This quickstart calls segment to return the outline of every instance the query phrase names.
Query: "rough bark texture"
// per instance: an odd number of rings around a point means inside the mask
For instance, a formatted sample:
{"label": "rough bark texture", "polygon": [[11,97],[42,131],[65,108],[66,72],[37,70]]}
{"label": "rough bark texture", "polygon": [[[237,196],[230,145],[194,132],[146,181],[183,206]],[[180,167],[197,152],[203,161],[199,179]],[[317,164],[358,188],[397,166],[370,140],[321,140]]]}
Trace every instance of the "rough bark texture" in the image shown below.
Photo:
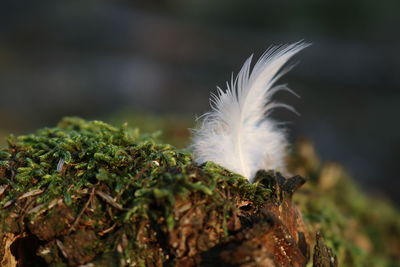
{"label": "rough bark texture", "polygon": [[[4,266],[32,266],[54,266],[58,265],[75,266],[92,263],[96,266],[124,266],[140,264],[147,266],[224,266],[305,266],[309,255],[309,246],[306,240],[307,233],[299,212],[291,200],[292,191],[284,191],[285,185],[293,182],[299,185],[305,181],[299,177],[294,177],[287,180],[278,174],[261,172],[257,175],[273,189],[270,201],[260,204],[244,199],[227,187],[222,194],[229,199],[224,206],[212,203],[206,196],[194,193],[187,198],[178,198],[172,210],[175,222],[173,228],[169,230],[164,229],[165,218],[161,217],[154,220],[144,220],[138,223],[138,228],[134,243],[140,244],[140,247],[131,247],[133,242],[127,236],[129,224],[113,226],[96,233],[92,225],[106,223],[90,219],[97,216],[94,212],[101,199],[93,194],[87,197],[92,207],[84,209],[85,217],[60,201],[50,205],[49,209],[29,220],[22,217],[32,199],[14,203],[15,207],[7,219],[11,228],[16,228],[15,233],[7,233],[2,242]],[[230,209],[235,212],[228,217],[223,209]],[[108,246],[114,247],[110,252]],[[124,253],[130,253],[128,258]]]}
{"label": "rough bark texture", "polygon": [[313,267],[337,267],[337,260],[331,249],[325,245],[322,235],[318,232],[316,235],[316,243],[314,249],[313,263]]}

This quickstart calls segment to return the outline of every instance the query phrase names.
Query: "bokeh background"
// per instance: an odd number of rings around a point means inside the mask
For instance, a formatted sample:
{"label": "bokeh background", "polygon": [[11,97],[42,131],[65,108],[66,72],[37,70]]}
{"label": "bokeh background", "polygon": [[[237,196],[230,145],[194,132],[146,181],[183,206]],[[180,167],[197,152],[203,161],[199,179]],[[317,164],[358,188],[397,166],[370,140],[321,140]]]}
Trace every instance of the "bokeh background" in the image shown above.
{"label": "bokeh background", "polygon": [[[400,134],[399,118],[400,112],[400,2],[396,0],[376,1],[370,0],[304,1],[182,0],[168,0],[100,1],[0,1],[0,135],[28,133],[39,127],[55,125],[64,115],[119,122],[132,116],[145,123],[151,117],[168,118],[162,122],[173,125],[180,121],[187,127],[192,127],[196,116],[208,110],[209,93],[218,85],[223,86],[233,72],[237,73],[245,59],[252,53],[258,56],[272,44],[290,43],[303,39],[314,44],[296,56],[297,67],[280,80],[301,95],[300,99],[283,92],[276,95],[279,100],[295,107],[301,116],[282,110],[275,112],[273,117],[288,122],[291,141],[304,137],[311,139],[323,160],[341,162],[366,191],[400,204],[400,180],[399,176]],[[186,141],[189,135],[188,131],[181,130],[181,139]]]}

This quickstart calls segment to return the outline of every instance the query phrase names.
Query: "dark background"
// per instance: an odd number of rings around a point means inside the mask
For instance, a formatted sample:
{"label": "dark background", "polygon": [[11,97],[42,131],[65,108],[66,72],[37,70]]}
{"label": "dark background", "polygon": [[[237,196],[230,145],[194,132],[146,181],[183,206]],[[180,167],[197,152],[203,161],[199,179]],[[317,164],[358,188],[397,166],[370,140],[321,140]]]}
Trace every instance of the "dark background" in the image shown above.
{"label": "dark background", "polygon": [[400,1],[351,0],[323,1],[311,0],[305,1],[180,0],[142,1],[0,1],[0,131],[4,134],[12,132],[18,134],[27,133],[39,127],[54,125],[62,116],[76,115],[90,119],[104,119],[123,110],[158,114],[173,113],[195,117],[208,110],[209,91],[214,91],[216,85],[223,86],[230,77],[232,71],[237,72],[246,58],[253,52],[258,57],[270,45],[305,40],[314,44],[296,56],[297,67],[281,80],[301,95],[301,100],[285,93],[278,93],[279,100],[292,105],[301,113],[300,118],[287,111],[278,111],[273,115],[278,119],[291,122],[288,126],[293,140],[304,135],[312,140],[323,159],[337,161],[343,164],[366,190],[400,203],[399,190],[400,116]]}

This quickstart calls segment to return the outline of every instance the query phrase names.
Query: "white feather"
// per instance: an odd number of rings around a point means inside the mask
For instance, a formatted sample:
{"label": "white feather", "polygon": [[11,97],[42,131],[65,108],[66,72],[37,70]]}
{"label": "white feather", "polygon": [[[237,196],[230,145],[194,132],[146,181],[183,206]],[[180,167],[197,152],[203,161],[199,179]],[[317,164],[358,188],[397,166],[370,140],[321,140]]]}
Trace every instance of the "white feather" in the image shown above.
{"label": "white feather", "polygon": [[227,88],[224,92],[218,87],[217,95],[211,94],[210,103],[212,110],[201,117],[203,121],[199,128],[193,131],[193,138],[191,146],[195,160],[199,164],[209,161],[217,163],[224,167],[242,175],[252,181],[256,172],[261,169],[267,170],[272,169],[285,172],[285,166],[284,159],[286,155],[287,142],[284,130],[277,127],[277,123],[268,117],[271,110],[277,107],[285,107],[293,110],[290,106],[271,101],[273,94],[280,90],[291,90],[284,86],[274,86],[275,82],[291,68],[281,69],[293,55],[309,45],[302,42],[292,44],[273,47],[267,50],[261,57],[250,72],[252,56],[248,58],[235,79],[231,78],[231,84],[227,83]]}

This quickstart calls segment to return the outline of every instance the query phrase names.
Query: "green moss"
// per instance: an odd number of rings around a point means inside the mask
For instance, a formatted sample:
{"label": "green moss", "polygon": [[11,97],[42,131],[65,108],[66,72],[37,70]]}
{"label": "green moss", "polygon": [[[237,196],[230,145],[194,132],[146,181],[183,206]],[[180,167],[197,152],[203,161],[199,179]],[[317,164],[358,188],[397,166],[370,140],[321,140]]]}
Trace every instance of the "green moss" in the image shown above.
{"label": "green moss", "polygon": [[[0,202],[0,206],[20,210],[10,205],[10,201],[20,200],[27,192],[34,192],[32,210],[24,211],[29,221],[35,221],[45,208],[59,199],[71,209],[73,215],[86,221],[93,220],[92,227],[95,232],[101,232],[115,224],[119,229],[112,238],[120,240],[124,236],[128,236],[129,241],[124,250],[132,254],[123,256],[125,260],[138,262],[145,261],[145,254],[150,252],[140,243],[135,241],[142,230],[141,222],[148,221],[158,224],[161,231],[166,233],[174,228],[176,221],[173,210],[177,200],[195,195],[207,197],[209,204],[204,208],[223,210],[224,235],[229,235],[225,224],[234,208],[223,193],[228,189],[243,198],[260,204],[267,199],[271,191],[262,181],[251,184],[244,178],[210,162],[200,166],[194,164],[190,153],[175,148],[168,144],[160,144],[152,134],[140,134],[138,129],[129,128],[126,124],[118,128],[99,121],[87,121],[77,118],[65,118],[54,128],[44,128],[31,135],[9,138],[9,148],[0,151],[0,184],[8,187]],[[91,203],[92,217],[80,211],[87,209],[94,193],[97,197],[97,202]],[[67,230],[64,222],[56,232],[62,232]],[[102,251],[115,251],[115,247],[104,247]],[[2,216],[7,218],[8,214],[3,210]],[[74,226],[73,219],[68,219],[70,224]],[[109,242],[108,246],[116,242]],[[139,253],[143,249],[143,256]],[[52,216],[50,211],[47,216]]]}
{"label": "green moss", "polygon": [[[7,138],[8,148],[0,151],[0,187],[6,188],[0,199],[2,231],[21,232],[24,226],[10,214],[16,213],[25,215],[27,220],[34,221],[43,214],[48,218],[55,214],[55,231],[57,235],[70,229],[60,220],[57,212],[50,210],[45,214],[46,207],[60,200],[69,208],[71,216],[67,225],[72,225],[90,199],[91,193],[95,192],[97,198],[90,203],[89,212],[83,212],[81,218],[98,234],[114,226],[114,230],[102,236],[102,242],[93,249],[103,253],[93,261],[103,266],[119,266],[108,260],[118,258],[146,266],[147,259],[158,258],[167,260],[168,251],[148,250],[149,245],[142,242],[138,236],[146,235],[145,239],[152,240],[153,233],[141,224],[144,220],[157,225],[163,234],[168,233],[176,224],[174,205],[182,199],[195,198],[208,201],[201,207],[210,211],[215,210],[223,214],[221,223],[223,235],[229,235],[227,224],[235,208],[227,199],[226,192],[259,205],[270,198],[272,189],[262,177],[252,185],[240,175],[232,173],[216,164],[209,162],[201,166],[195,165],[189,152],[158,142],[159,134],[141,134],[138,129],[126,126],[116,127],[97,121],[87,121],[77,118],[66,118],[55,127],[42,129],[31,135]],[[349,176],[337,164],[322,164],[314,154],[308,155],[293,154],[291,160],[297,163],[291,172],[311,178],[294,197],[312,234],[321,230],[329,247],[333,248],[341,266],[396,266],[400,256],[400,216],[398,211],[383,201],[368,197],[358,189]],[[35,194],[27,202],[17,201],[27,193]],[[168,129],[167,135],[179,134],[175,138],[180,140],[181,129],[177,134],[173,129]],[[57,253],[58,247],[50,247],[50,251]],[[117,245],[123,244],[127,240],[120,253]],[[48,260],[62,259],[62,254]],[[308,146],[304,151],[313,151]],[[202,202],[193,200],[187,202],[194,203]]]}
{"label": "green moss", "polygon": [[398,210],[385,201],[368,196],[360,190],[343,168],[339,164],[331,163],[321,163],[308,142],[303,142],[297,145],[296,153],[292,157],[292,171],[311,178],[299,192],[293,196],[302,211],[303,217],[311,232],[321,231],[324,235],[327,245],[333,249],[338,258],[339,266],[397,266],[400,259],[400,214]]}

